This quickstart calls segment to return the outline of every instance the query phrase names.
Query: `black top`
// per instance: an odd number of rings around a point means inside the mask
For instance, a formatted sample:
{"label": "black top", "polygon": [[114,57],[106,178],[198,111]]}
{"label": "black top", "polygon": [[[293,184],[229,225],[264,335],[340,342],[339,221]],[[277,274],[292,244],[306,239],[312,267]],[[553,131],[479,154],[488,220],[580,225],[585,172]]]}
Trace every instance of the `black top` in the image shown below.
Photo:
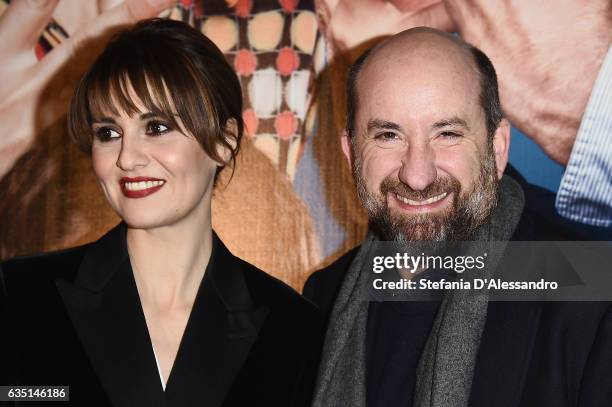
{"label": "black top", "polygon": [[163,391],[127,251],[125,225],[119,225],[95,243],[61,252],[10,260],[0,266],[0,315],[3,327],[0,345],[0,385],[69,385],[71,402],[57,405],[110,406],[239,406],[256,404],[270,406],[308,406],[322,335],[321,317],[315,307],[286,285],[231,254],[214,233],[211,258],[194,303],[165,391]]}
{"label": "black top", "polygon": [[416,379],[416,369],[434,321],[440,303],[436,301],[422,302],[412,301],[398,302],[371,302],[369,306],[367,323],[366,346],[367,373],[366,382],[367,389],[366,394],[368,407],[411,407]]}

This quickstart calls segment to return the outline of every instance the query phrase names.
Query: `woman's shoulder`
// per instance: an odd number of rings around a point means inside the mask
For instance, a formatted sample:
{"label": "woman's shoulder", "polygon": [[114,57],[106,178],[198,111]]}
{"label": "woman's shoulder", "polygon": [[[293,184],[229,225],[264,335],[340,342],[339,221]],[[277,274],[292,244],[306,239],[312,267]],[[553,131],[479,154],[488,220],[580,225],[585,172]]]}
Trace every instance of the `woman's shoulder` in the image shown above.
{"label": "woman's shoulder", "polygon": [[254,265],[233,254],[215,232],[213,234],[213,254],[210,266],[215,284],[223,297],[235,307],[241,308],[248,304],[253,307],[263,306],[276,314],[316,313],[317,309],[315,305],[301,295],[287,284],[270,274],[261,270]]}
{"label": "woman's shoulder", "polygon": [[261,270],[255,266],[243,260],[238,260],[243,264],[244,276],[254,303],[260,304],[286,312],[295,313],[314,313],[318,310],[315,305],[287,284],[272,275]]}
{"label": "woman's shoulder", "polygon": [[10,291],[14,288],[20,287],[23,288],[40,283],[49,282],[53,282],[59,278],[68,280],[72,280],[82,260],[88,245],[85,245],[61,250],[11,258],[0,263],[0,277],[5,289]]}

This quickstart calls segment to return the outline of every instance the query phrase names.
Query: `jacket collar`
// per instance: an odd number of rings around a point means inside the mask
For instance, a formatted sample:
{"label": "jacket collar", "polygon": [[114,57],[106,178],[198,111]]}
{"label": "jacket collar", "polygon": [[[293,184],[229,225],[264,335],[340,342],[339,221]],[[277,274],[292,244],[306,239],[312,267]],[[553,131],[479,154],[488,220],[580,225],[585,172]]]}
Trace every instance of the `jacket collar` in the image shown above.
{"label": "jacket collar", "polygon": [[[101,292],[120,269],[124,262],[129,261],[126,236],[127,232],[127,227],[124,223],[120,223],[88,248],[74,280],[75,285],[94,292]],[[242,270],[247,264],[234,257],[213,230],[211,256],[205,274],[209,276],[215,291],[227,311],[231,312],[247,310],[253,308],[252,299]],[[229,265],[236,269],[232,272],[225,272]]]}
{"label": "jacket collar", "polygon": [[211,257],[195,301],[164,393],[162,389],[144,315],[130,264],[126,239],[127,225],[120,224],[88,247],[73,282],[58,280],[56,284],[73,323],[76,332],[101,382],[113,404],[118,406],[139,405],[157,406],[172,405],[191,405],[197,402],[212,406],[221,405],[232,382],[244,363],[249,352],[269,311],[266,307],[255,307],[244,275],[246,264],[232,255],[214,232]]}
{"label": "jacket collar", "polygon": [[115,274],[120,270],[122,265],[127,261],[129,262],[129,257],[126,238],[127,228],[124,223],[120,223],[108,232],[97,241],[87,247],[85,254],[74,280],[74,285],[93,292],[99,292],[103,291]]}

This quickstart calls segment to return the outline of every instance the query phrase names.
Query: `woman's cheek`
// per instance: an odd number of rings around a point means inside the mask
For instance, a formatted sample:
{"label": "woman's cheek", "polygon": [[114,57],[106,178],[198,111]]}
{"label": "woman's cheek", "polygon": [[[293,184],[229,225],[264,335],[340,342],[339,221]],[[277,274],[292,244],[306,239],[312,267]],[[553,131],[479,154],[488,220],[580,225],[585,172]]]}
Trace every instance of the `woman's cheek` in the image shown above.
{"label": "woman's cheek", "polygon": [[94,172],[97,178],[101,181],[108,176],[109,168],[109,154],[101,149],[94,146],[92,149],[92,164]]}

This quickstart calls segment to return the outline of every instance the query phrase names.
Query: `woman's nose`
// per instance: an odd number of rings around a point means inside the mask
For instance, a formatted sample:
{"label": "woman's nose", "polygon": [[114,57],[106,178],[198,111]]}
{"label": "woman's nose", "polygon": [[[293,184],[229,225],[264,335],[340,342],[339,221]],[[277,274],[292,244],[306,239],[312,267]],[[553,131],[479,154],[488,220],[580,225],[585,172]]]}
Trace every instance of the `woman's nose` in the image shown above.
{"label": "woman's nose", "polygon": [[144,167],[148,164],[149,160],[143,145],[137,138],[124,135],[121,141],[121,149],[116,164],[119,168],[125,171],[132,171],[140,167]]}

